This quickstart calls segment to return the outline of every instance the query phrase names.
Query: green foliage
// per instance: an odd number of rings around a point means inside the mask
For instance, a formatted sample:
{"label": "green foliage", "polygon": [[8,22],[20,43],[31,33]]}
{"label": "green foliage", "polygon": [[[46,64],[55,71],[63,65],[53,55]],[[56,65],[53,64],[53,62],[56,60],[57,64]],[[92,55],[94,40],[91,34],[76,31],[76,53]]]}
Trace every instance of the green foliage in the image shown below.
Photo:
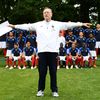
{"label": "green foliage", "polygon": [[[100,19],[100,9],[99,4],[100,6],[100,0],[65,0],[65,2],[62,2],[62,0],[0,0],[0,16],[1,22],[6,21],[4,20],[9,20],[11,24],[12,22],[13,24],[24,23],[30,23],[38,21],[43,19],[42,14],[42,12],[43,8],[47,6],[53,9],[53,13],[54,13],[53,19],[63,21],[70,21],[68,20],[75,21],[89,21],[89,8],[92,7],[97,7],[98,15],[99,15],[98,20],[99,18],[98,22]],[[79,8],[75,8],[74,5],[76,4],[80,4],[80,7]]]}
{"label": "green foliage", "polygon": [[18,1],[12,0],[0,0],[0,18],[1,22],[7,20],[11,13],[12,9],[15,5],[15,3]]}
{"label": "green foliage", "polygon": [[26,23],[33,22],[44,19],[42,17],[42,12],[43,8],[47,6],[53,9],[53,13],[54,13],[53,19],[63,21],[67,21],[71,20],[72,21],[76,21],[78,19],[78,15],[76,9],[73,8],[75,7],[71,5],[67,5],[60,0],[54,0],[56,1],[51,0],[48,2],[45,0],[41,0],[37,1],[33,0],[27,0],[23,1],[20,1],[20,3],[18,2],[16,7],[14,9],[13,13],[10,17],[10,22],[15,23]]}

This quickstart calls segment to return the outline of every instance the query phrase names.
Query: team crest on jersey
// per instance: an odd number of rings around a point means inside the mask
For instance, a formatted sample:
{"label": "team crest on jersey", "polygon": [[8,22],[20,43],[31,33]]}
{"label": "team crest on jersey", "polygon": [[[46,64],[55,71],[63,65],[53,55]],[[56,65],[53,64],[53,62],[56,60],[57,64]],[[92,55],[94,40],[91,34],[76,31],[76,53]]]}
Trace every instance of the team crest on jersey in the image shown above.
{"label": "team crest on jersey", "polygon": [[95,42],[95,40],[92,41]]}
{"label": "team crest on jersey", "polygon": [[52,27],[53,28],[54,28],[53,24]]}
{"label": "team crest on jersey", "polygon": [[53,24],[52,26],[51,26],[53,31],[55,31],[54,26]]}

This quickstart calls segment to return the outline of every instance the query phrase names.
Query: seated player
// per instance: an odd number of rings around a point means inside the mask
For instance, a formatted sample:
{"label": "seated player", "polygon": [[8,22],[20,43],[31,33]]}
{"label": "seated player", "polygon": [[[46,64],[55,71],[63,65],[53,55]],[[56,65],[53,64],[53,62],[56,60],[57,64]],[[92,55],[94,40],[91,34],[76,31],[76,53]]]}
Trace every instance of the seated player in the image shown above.
{"label": "seated player", "polygon": [[6,68],[10,67],[9,66],[9,62],[10,64],[9,59],[10,55],[11,57],[11,52],[14,47],[14,43],[16,43],[16,38],[14,37],[14,33],[13,32],[9,32],[8,36],[6,40],[6,45],[7,49],[6,58],[7,56],[6,61]]}
{"label": "seated player", "polygon": [[82,47],[79,49],[79,57],[81,57],[81,63],[80,61],[82,68],[85,67],[86,63],[85,65],[86,61],[88,62],[88,66],[91,67],[92,65],[92,58],[89,48],[88,49],[86,43],[83,43]]}
{"label": "seated player", "polygon": [[91,34],[90,32],[89,37],[86,41],[87,42],[87,46],[90,50],[90,52],[93,58],[92,61],[93,59],[93,67],[96,67],[96,59],[97,59],[95,47],[96,43],[96,40],[92,32]]}
{"label": "seated player", "polygon": [[59,53],[58,56],[59,56],[58,60],[58,64],[57,69],[60,69],[60,66],[63,65],[64,65],[66,56],[66,50],[63,46],[63,43],[60,43]]}
{"label": "seated player", "polygon": [[72,43],[76,43],[77,41],[76,42],[76,37],[77,36],[73,35],[73,31],[70,29],[68,30],[68,34],[65,38],[66,42],[66,48],[70,48],[72,45]]}
{"label": "seated player", "polygon": [[84,37],[84,33],[83,32],[79,32],[79,35],[77,39],[77,46],[78,48],[82,47],[82,44],[85,43],[86,43],[86,37]]}
{"label": "seated player", "polygon": [[[9,58],[11,66],[10,69],[12,69],[16,67],[16,61],[18,61],[18,69],[21,69],[20,64],[21,66],[21,61],[22,51],[19,47],[18,43],[15,43],[14,46],[13,50],[12,48],[12,53],[10,57]],[[14,60],[14,65],[13,63]]]}
{"label": "seated player", "polygon": [[19,36],[17,39],[18,45],[19,43],[19,47],[22,51],[23,49],[24,48],[26,43],[26,39],[23,35],[23,32],[21,32],[20,31]]}
{"label": "seated player", "polygon": [[73,43],[71,48],[69,48],[68,52],[68,56],[66,58],[66,69],[69,69],[68,65],[70,62],[71,68],[72,70],[73,68],[74,64],[75,66],[75,68],[78,69],[79,68],[78,65],[81,60],[79,56],[78,58],[78,48],[76,48],[76,44],[74,43]]}
{"label": "seated player", "polygon": [[35,51],[33,47],[32,47],[30,42],[28,41],[25,48],[23,50],[22,61],[23,65],[23,69],[26,69],[26,62],[29,61],[31,62],[31,69],[35,69],[37,67],[33,67],[35,66]]}

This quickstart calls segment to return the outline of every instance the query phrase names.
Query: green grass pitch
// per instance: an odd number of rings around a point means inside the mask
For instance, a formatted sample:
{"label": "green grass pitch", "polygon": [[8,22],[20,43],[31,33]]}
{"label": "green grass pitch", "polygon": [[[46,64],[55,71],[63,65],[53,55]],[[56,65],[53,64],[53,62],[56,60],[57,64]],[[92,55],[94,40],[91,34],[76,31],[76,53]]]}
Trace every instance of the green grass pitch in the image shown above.
{"label": "green grass pitch", "polygon": [[4,66],[4,60],[0,60],[0,100],[100,100],[100,61],[97,61],[97,68],[92,69],[88,68],[82,69],[72,69],[67,70],[63,68],[59,70],[58,71],[57,76],[58,74],[57,80],[58,84],[59,94],[60,96],[57,98],[52,97],[50,87],[50,78],[48,73],[47,75],[46,86],[45,93],[44,97],[36,97],[37,90],[38,76],[38,71],[37,69],[33,70],[29,69],[24,70],[12,69],[14,70],[5,69]]}

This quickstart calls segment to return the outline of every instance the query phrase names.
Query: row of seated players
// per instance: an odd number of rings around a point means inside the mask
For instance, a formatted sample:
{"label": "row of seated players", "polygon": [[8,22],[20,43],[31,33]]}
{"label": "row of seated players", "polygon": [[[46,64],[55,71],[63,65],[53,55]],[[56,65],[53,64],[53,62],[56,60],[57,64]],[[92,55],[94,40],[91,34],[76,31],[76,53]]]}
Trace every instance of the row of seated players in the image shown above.
{"label": "row of seated players", "polygon": [[96,53],[95,49],[90,50],[88,47],[89,47],[88,44],[84,43],[82,45],[80,48],[77,48],[77,44],[73,43],[72,42],[72,46],[68,49],[67,49],[63,47],[63,43],[60,44],[59,52],[58,61],[58,65],[57,69],[61,69],[60,68],[61,65],[65,65],[66,69],[69,69],[69,64],[71,69],[74,67],[78,69],[80,66],[82,68],[86,66],[86,60],[88,63],[88,67],[92,67],[90,68],[94,67],[95,69],[96,65]]}
{"label": "row of seated players", "polygon": [[[78,66],[83,67],[85,66],[85,61],[88,61],[88,66],[90,67],[94,66],[92,67],[96,67],[95,56],[95,51],[93,51],[89,50],[89,49],[86,44],[87,43],[83,43],[82,47],[78,49],[79,48],[77,48],[75,43],[73,43],[71,48],[67,49],[63,48],[63,44],[61,42],[60,47],[60,48],[63,54],[60,54],[62,55],[58,57],[58,70],[60,67],[60,61],[65,61],[66,63],[66,69],[69,69],[69,63],[71,67],[72,70],[73,66],[78,69],[80,67]],[[37,51],[31,46],[30,42],[27,42],[26,46],[23,50],[23,51],[19,48],[17,43],[14,44],[14,48],[11,51],[11,53],[8,60],[9,62],[9,67],[7,64],[6,68],[11,67],[8,69],[12,69],[16,67],[16,61],[18,61],[18,69],[21,69],[21,64],[23,67],[23,69],[26,69],[27,64],[25,63],[28,61],[32,62],[31,63],[31,69],[35,69],[36,67],[36,61],[39,59],[35,57],[37,57]]]}
{"label": "row of seated players", "polygon": [[[22,51],[19,47],[19,44],[18,43],[14,43],[14,47],[11,51],[10,53],[9,51],[9,58],[8,56],[7,61],[6,65],[7,63],[6,68],[12,69],[17,67],[16,66],[18,65],[18,70],[19,69],[21,69],[21,64],[23,67],[23,69],[26,69],[27,65],[26,61],[27,63],[27,61],[31,62],[31,69],[35,69],[36,68],[36,64],[37,62],[36,61],[37,57],[36,59],[37,55],[36,57],[37,53],[37,50],[30,45],[32,44],[28,41],[26,44],[26,45],[23,49]],[[18,64],[17,63],[16,65],[16,61],[18,61]]]}

